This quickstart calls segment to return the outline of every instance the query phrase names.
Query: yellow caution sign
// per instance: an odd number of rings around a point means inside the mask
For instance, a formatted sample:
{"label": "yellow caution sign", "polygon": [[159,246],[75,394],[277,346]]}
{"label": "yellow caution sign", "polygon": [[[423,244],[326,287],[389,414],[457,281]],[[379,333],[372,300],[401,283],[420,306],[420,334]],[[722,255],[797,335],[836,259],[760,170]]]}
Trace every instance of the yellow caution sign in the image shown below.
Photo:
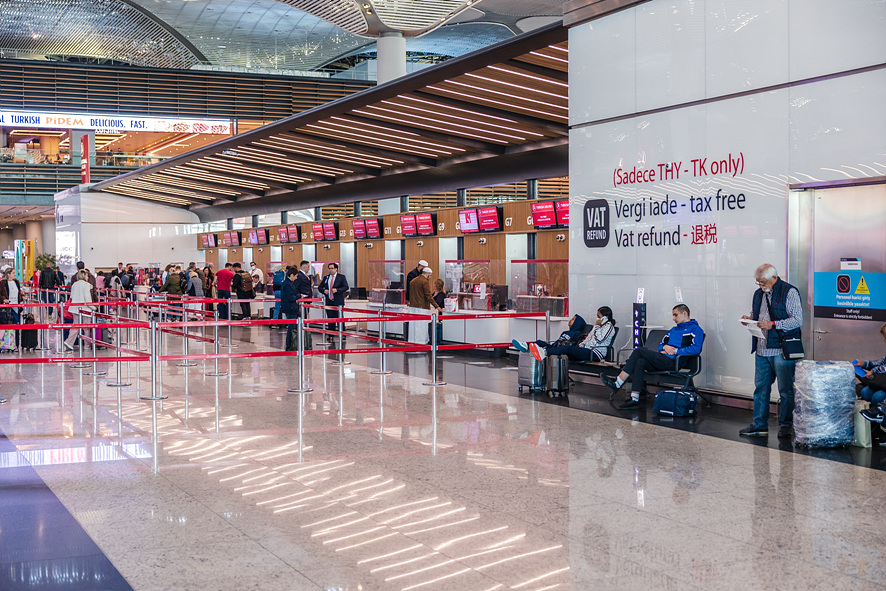
{"label": "yellow caution sign", "polygon": [[870,295],[870,291],[863,276],[862,276],[858,285],[854,293],[858,295]]}

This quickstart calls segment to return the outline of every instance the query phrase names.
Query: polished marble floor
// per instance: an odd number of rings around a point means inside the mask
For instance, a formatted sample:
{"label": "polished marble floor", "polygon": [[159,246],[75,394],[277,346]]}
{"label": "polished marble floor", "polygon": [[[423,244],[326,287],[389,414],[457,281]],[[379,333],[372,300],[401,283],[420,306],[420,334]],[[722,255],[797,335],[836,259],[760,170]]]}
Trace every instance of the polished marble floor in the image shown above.
{"label": "polished marble floor", "polygon": [[[886,584],[886,474],[881,470],[747,442],[661,424],[644,417],[596,412],[594,389],[582,385],[567,405],[515,394],[515,373],[506,360],[440,359],[440,376],[448,385],[428,387],[429,360],[423,355],[390,356],[391,376],[372,374],[378,355],[353,355],[350,365],[336,366],[318,356],[307,359],[309,393],[286,393],[295,386],[296,363],[289,358],[239,359],[221,363],[231,376],[208,378],[209,362],[188,369],[171,363],[162,369],[162,404],[156,403],[157,438],[153,438],[153,404],[139,398],[151,394],[146,364],[122,366],[133,386],[119,390],[109,387],[109,376],[90,376],[66,366],[0,365],[0,387],[9,398],[0,414],[0,536],[0,589],[271,590],[329,589],[456,590],[461,591],[575,589],[882,589]],[[238,352],[267,349],[281,335],[255,328],[242,335]]]}

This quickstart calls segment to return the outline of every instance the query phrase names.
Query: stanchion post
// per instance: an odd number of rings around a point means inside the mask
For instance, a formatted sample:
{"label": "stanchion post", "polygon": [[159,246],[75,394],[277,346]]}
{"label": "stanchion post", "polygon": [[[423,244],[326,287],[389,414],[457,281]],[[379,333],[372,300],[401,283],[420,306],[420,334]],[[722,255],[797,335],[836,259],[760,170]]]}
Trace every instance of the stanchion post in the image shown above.
{"label": "stanchion post", "polygon": [[[39,338],[37,350],[40,351],[45,351],[49,350],[47,338],[47,329],[40,329],[38,334]],[[41,325],[46,323],[45,320],[44,306],[40,305],[38,307],[38,312],[39,322]],[[39,295],[39,288],[38,291],[38,296],[37,303],[42,305],[42,301]],[[49,315],[51,318],[51,311]]]}
{"label": "stanchion post", "polygon": [[[81,359],[83,355],[83,343],[82,334],[80,334],[81,329],[78,328],[78,355]],[[72,368],[83,369],[88,368],[89,364],[81,362],[70,365]],[[78,309],[76,320],[77,325],[82,323],[82,316],[80,310]]]}
{"label": "stanchion post", "polygon": [[[182,320],[184,324],[182,328],[183,336],[183,354],[187,356],[189,353],[189,343],[188,328],[187,324],[188,320],[188,312],[185,304],[183,302],[183,313]],[[176,365],[179,367],[190,367],[195,366],[198,364],[187,359],[184,359]]]}
{"label": "stanchion post", "polygon": [[59,305],[57,317],[57,321],[60,326],[56,346],[56,351],[58,354],[62,354],[64,349],[63,340],[64,342],[64,316],[63,306],[59,301]]}
{"label": "stanchion post", "polygon": [[313,390],[310,388],[306,388],[304,384],[304,330],[305,306],[302,304],[300,317],[297,321],[298,360],[298,388],[288,388],[286,392],[303,394]]}
{"label": "stanchion post", "polygon": [[[91,341],[92,357],[96,358],[97,340],[97,333],[100,329],[94,327],[91,332],[93,332]],[[84,373],[87,375],[99,376],[97,375],[105,375],[106,371],[99,371],[97,368],[97,361],[92,361],[92,370]],[[93,324],[99,324],[99,318],[97,318],[95,312],[92,313]]]}
{"label": "stanchion post", "polygon": [[[212,377],[220,377],[228,375],[227,372],[221,372],[219,366],[219,328],[218,323],[214,327],[214,354],[216,355],[215,360],[215,372],[206,374],[206,375]],[[217,323],[219,320],[219,313],[216,307],[215,314],[215,319]]]}
{"label": "stanchion post", "polygon": [[[343,306],[338,306],[338,318],[339,322],[337,323],[338,329],[338,347],[340,351],[342,351],[343,347],[343,332],[342,334],[344,324],[343,319]],[[344,365],[348,365],[351,363],[344,361],[344,353],[340,352],[338,361],[332,362],[332,365],[336,365],[340,366]]]}
{"label": "stanchion post", "polygon": [[228,330],[227,343],[225,346],[228,348],[235,348],[238,346],[232,342],[232,327],[230,323],[232,319],[232,312],[233,298],[229,297],[227,300],[228,311],[227,309]]}
{"label": "stanchion post", "polygon": [[[380,349],[380,369],[376,371],[370,372],[374,375],[387,375],[393,372],[386,369],[386,349],[385,345],[382,341],[386,333],[386,324],[382,317],[384,316],[380,316],[378,341]],[[382,315],[384,314],[384,303],[383,301]]]}
{"label": "stanchion post", "polygon": [[550,311],[545,311],[545,342],[551,342],[551,318]]}
{"label": "stanchion post", "polygon": [[[434,386],[439,386],[446,385],[446,382],[438,381],[437,376],[437,332],[435,329],[431,331],[431,355],[432,377],[431,382],[423,382],[423,385]],[[436,314],[432,313],[431,315],[432,319],[432,323],[436,323]]]}

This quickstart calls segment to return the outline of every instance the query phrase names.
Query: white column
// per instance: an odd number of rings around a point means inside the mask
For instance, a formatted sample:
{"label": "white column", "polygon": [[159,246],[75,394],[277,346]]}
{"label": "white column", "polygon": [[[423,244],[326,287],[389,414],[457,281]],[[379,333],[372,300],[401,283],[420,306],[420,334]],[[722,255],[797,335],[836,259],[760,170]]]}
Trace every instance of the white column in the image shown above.
{"label": "white column", "polygon": [[55,254],[56,250],[56,241],[55,234],[56,230],[55,219],[54,217],[45,217],[42,221],[42,238],[40,250],[41,252],[46,253]]}
{"label": "white column", "polygon": [[377,42],[377,79],[378,85],[400,77],[406,75],[406,52],[405,39],[402,33],[398,32],[386,32],[381,35]]}

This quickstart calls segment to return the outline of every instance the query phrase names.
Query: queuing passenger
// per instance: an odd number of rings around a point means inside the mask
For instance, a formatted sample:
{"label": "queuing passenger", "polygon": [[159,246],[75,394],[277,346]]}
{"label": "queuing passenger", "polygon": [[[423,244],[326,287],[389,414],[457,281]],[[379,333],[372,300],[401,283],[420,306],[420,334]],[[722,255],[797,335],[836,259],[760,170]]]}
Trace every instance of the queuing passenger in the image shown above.
{"label": "queuing passenger", "polygon": [[[234,275],[231,285],[232,290],[236,293],[237,299],[246,300],[250,300],[255,299],[255,295],[253,279],[251,275],[243,270],[240,263],[234,263],[232,268]],[[251,301],[240,302],[241,312],[240,318],[247,320],[251,318]]]}
{"label": "queuing passenger", "polygon": [[803,319],[802,302],[797,288],[780,279],[774,266],[770,264],[762,264],[755,271],[754,277],[758,288],[753,295],[751,315],[742,318],[757,321],[757,326],[763,330],[763,338],[754,337],[752,351],[755,355],[755,381],[753,423],[747,428],[740,431],[741,436],[767,436],[771,390],[772,385],[777,378],[780,401],[779,405],[778,438],[783,439],[791,438],[795,400],[794,387],[795,360],[787,360],[783,358],[781,341],[785,338],[799,337]]}
{"label": "queuing passenger", "polygon": [[[226,263],[223,269],[219,270],[216,275],[216,281],[217,295],[218,299],[227,300],[231,298],[231,293],[232,281],[234,277],[233,268],[231,263]],[[231,311],[227,302],[218,304],[219,319],[227,319],[231,317]]]}
{"label": "queuing passenger", "polygon": [[443,279],[438,278],[435,282],[435,288],[432,296],[437,305],[441,310],[444,308],[446,293],[445,289],[445,285]]}
{"label": "queuing passenger", "polygon": [[[203,268],[203,289],[205,297],[212,299],[217,299],[216,284],[215,274],[212,271],[212,267],[208,265]],[[205,308],[208,311],[214,311],[214,304],[208,303]]]}
{"label": "queuing passenger", "polygon": [[59,266],[56,266],[55,270],[58,278],[58,285],[64,285],[65,281],[65,276],[62,272]]}
{"label": "queuing passenger", "polygon": [[[76,264],[79,273],[80,270],[85,270],[87,274],[87,281],[92,287],[91,291],[92,301],[97,301],[97,296],[96,281],[90,270],[85,267],[85,263],[82,261],[78,261]],[[77,275],[72,277],[72,286],[77,276]]]}
{"label": "queuing passenger", "polygon": [[170,295],[179,296],[183,295],[183,288],[181,280],[181,266],[175,266],[172,271],[168,273],[167,277],[159,291],[164,292]]}
{"label": "queuing passenger", "polygon": [[302,260],[299,265],[298,274],[296,281],[296,290],[299,295],[299,299],[309,299],[313,297],[313,282],[308,273],[311,269],[310,261]]}
{"label": "queuing passenger", "polygon": [[105,282],[106,278],[103,271],[98,271],[96,275],[96,288],[99,290],[104,290],[106,285]]}
{"label": "queuing passenger", "polygon": [[701,352],[704,338],[704,333],[696,321],[690,318],[690,310],[684,303],[673,307],[672,316],[676,326],[671,329],[658,345],[658,351],[653,351],[645,347],[634,349],[623,368],[614,381],[610,376],[600,374],[601,380],[615,395],[630,376],[632,384],[630,397],[620,406],[619,411],[640,408],[639,397],[644,388],[646,370],[655,371],[674,369],[674,360],[677,355],[685,356],[697,355]]}
{"label": "queuing passenger", "polygon": [[[75,304],[90,303],[94,301],[92,294],[93,286],[88,282],[89,275],[86,270],[82,269],[75,275],[76,280],[71,287],[70,297],[66,306],[65,321],[73,323],[75,315],[88,306],[79,306]],[[81,329],[71,329],[64,341],[64,345],[67,350],[74,350],[74,343],[80,335]]]}
{"label": "queuing passenger", "polygon": [[[325,305],[329,307],[340,307],[345,305],[345,297],[349,290],[347,278],[342,274],[338,272],[339,268],[338,263],[330,262],[327,267],[328,273],[323,279],[318,290],[325,296]],[[326,309],[326,316],[331,319],[340,317],[337,309]],[[336,323],[329,323],[326,330],[333,331],[337,331],[338,327]],[[328,335],[328,341],[332,342],[335,338],[331,335]]]}
{"label": "queuing passenger", "polygon": [[[14,269],[10,268],[3,273],[3,277],[0,281],[0,303],[7,304],[18,304],[22,303],[21,283],[16,279]],[[20,316],[21,308],[16,307],[8,308],[13,323],[17,325],[20,321]],[[15,345],[17,349],[20,342],[20,331],[14,329],[15,337]]]}
{"label": "queuing passenger", "polygon": [[428,262],[424,260],[420,260],[415,268],[408,273],[406,279],[404,287],[405,291],[406,300],[407,304],[410,303],[410,286],[413,280],[421,275],[424,268],[428,266]]}
{"label": "queuing passenger", "polygon": [[[300,297],[298,281],[300,274],[300,270],[295,267],[290,267],[286,272],[286,276],[281,286],[280,307],[280,311],[288,321],[299,317],[299,301]],[[297,324],[288,324],[285,341],[285,351],[291,351],[296,350],[295,344],[292,337],[297,329]]]}
{"label": "queuing passenger", "polygon": [[[589,361],[596,362],[606,359],[607,350],[612,344],[615,334],[615,323],[612,310],[607,305],[597,309],[595,324],[588,334],[576,344],[567,344],[548,346],[539,340],[527,346],[537,360],[542,360],[548,355],[565,355],[574,361]],[[580,326],[578,321],[581,320],[581,325],[586,324],[580,316],[576,315],[576,320],[571,329],[579,331],[579,336],[584,332],[584,326]]]}
{"label": "queuing passenger", "polygon": [[[864,377],[858,376],[857,392],[861,399],[871,403],[868,410],[861,412],[866,418],[874,422],[882,423],[886,415],[882,404],[886,399],[886,356],[878,360],[868,360],[860,363],[856,360],[855,365],[865,370]],[[886,322],[880,328],[880,332],[886,342]]]}
{"label": "queuing passenger", "polygon": [[264,282],[264,274],[262,270],[258,268],[255,262],[250,262],[250,270],[249,272],[253,280],[254,289],[259,292],[263,291],[262,287]]}
{"label": "queuing passenger", "polygon": [[[421,273],[408,284],[408,291],[411,313],[423,314],[430,310],[435,314],[441,308],[433,297],[432,291],[430,287],[430,277],[433,270],[427,266],[423,266]],[[408,321],[409,333],[409,342],[420,344],[427,344],[429,336],[428,321]]]}
{"label": "queuing passenger", "polygon": [[[41,290],[41,301],[44,303],[53,303],[56,301],[54,292],[60,285],[57,274],[53,272],[52,267],[47,265],[45,269],[40,273],[39,282],[38,284]],[[49,307],[49,316],[52,317],[55,311],[54,307]]]}
{"label": "queuing passenger", "polygon": [[[282,296],[282,286],[286,276],[286,272],[284,270],[282,265],[276,265],[274,273],[271,276],[271,282],[273,290],[274,299],[277,300],[274,305],[271,315],[271,319],[282,319],[282,302],[280,301]],[[294,273],[297,275],[297,268]]]}

